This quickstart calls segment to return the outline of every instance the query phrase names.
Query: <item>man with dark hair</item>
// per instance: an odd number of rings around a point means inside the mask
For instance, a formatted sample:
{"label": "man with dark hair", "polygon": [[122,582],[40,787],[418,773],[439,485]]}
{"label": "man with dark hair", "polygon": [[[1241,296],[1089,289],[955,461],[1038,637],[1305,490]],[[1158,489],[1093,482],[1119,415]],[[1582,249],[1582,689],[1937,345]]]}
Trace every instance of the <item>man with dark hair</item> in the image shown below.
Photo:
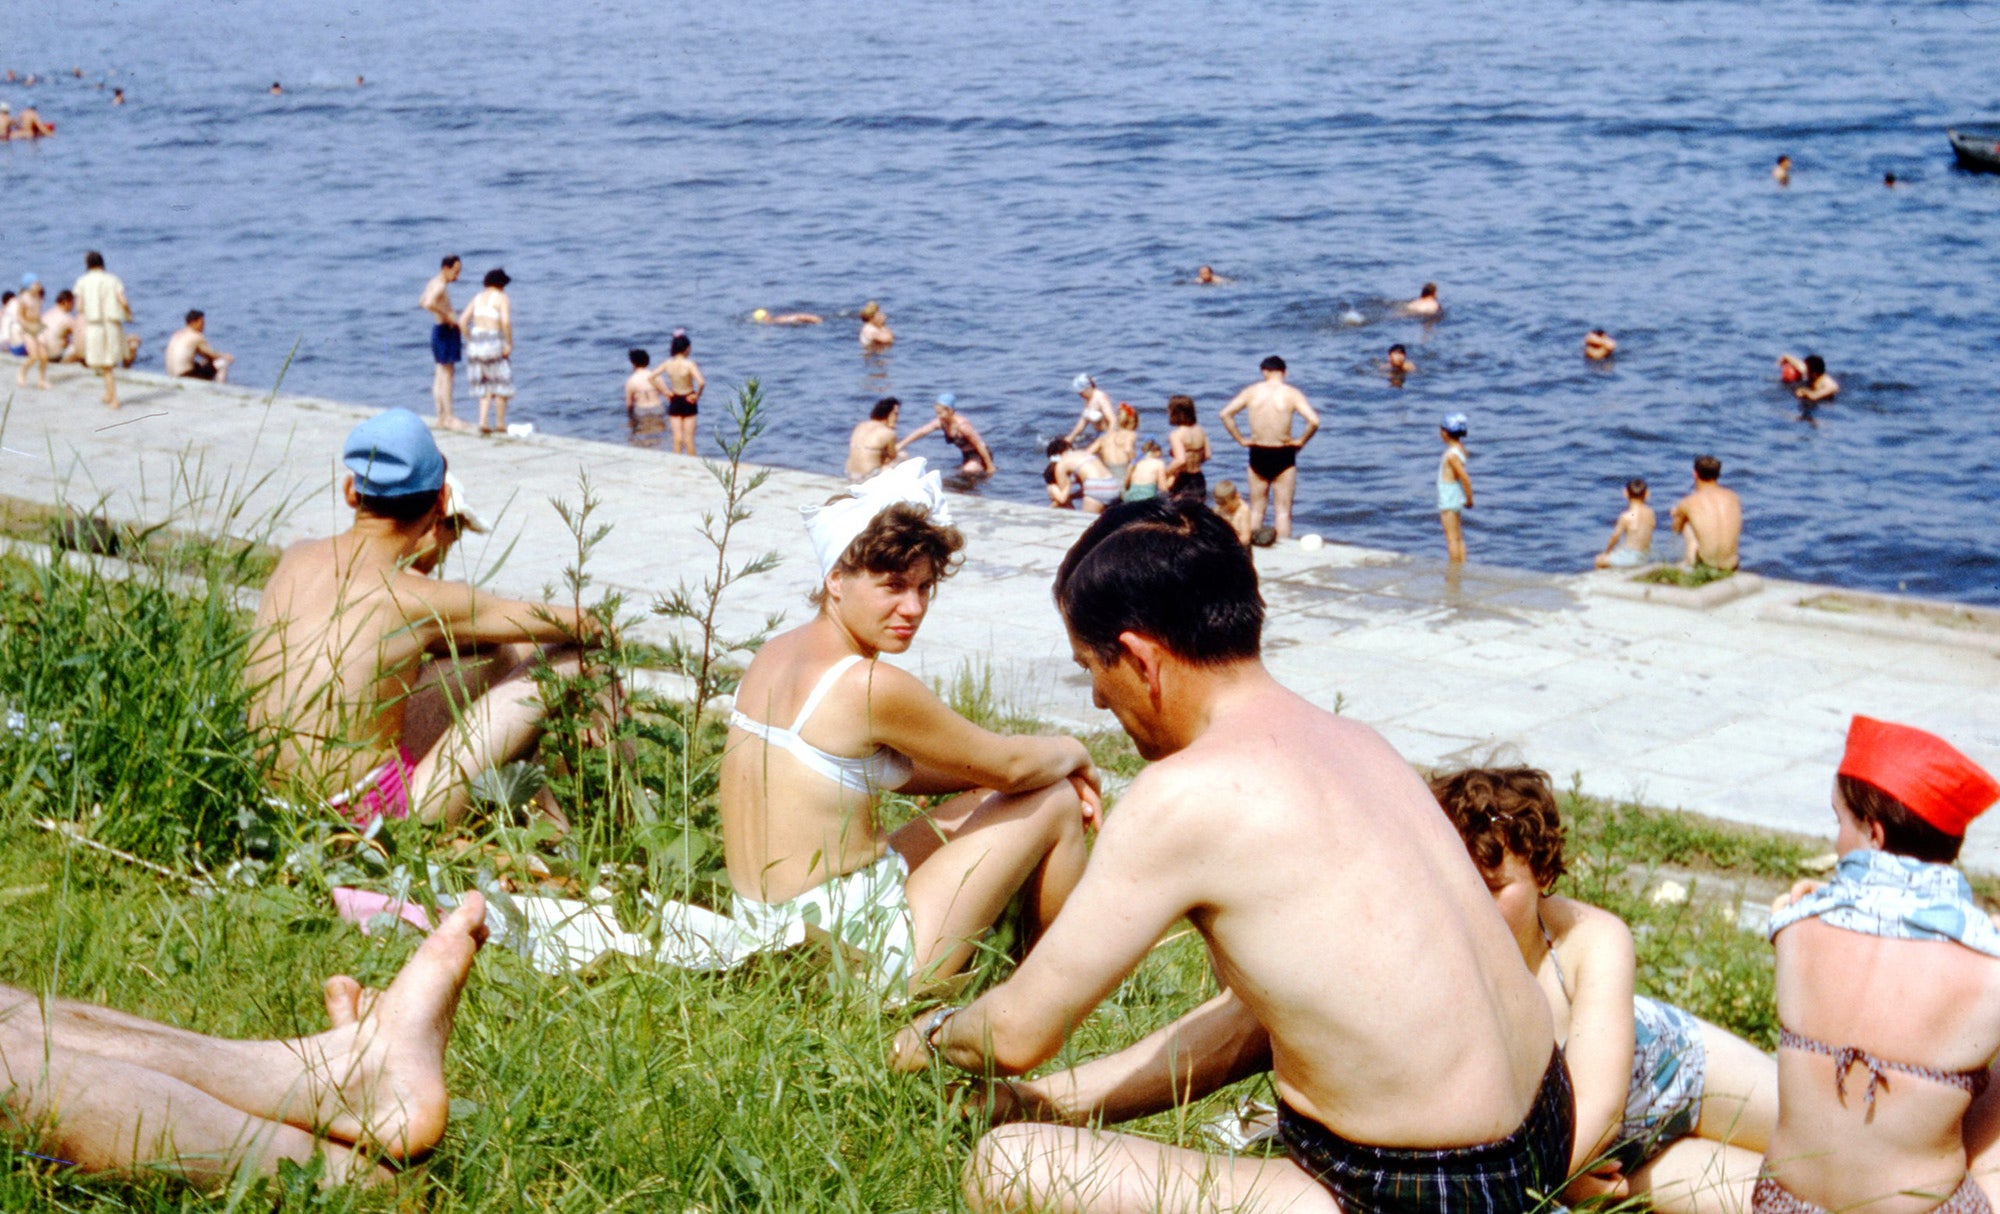
{"label": "man with dark hair", "polygon": [[132,318],[123,282],[107,271],[102,254],[93,250],[86,253],[86,271],[72,287],[82,326],[82,346],[86,364],[101,375],[104,387],[103,403],[114,410],[122,407],[117,395],[114,373],[121,366],[129,367],[136,356],[138,340],[126,338],[122,326]]}
{"label": "man with dark hair", "polygon": [[850,435],[850,447],[844,472],[851,481],[858,482],[896,463],[899,457],[896,427],[899,415],[900,401],[894,397],[883,397],[870,410],[869,418],[856,426]]}
{"label": "man with dark hair", "polygon": [[[322,801],[362,825],[382,816],[454,823],[470,806],[470,779],[483,770],[532,754],[546,713],[533,673],[538,664],[575,671],[577,643],[597,631],[593,619],[572,609],[500,598],[461,582],[430,578],[460,528],[483,530],[446,474],[445,460],[421,418],[394,408],[356,425],[344,444],[342,496],[356,514],[352,528],[329,539],[305,541],[286,549],[261,595],[246,676],[253,693],[249,722],[271,737],[277,776],[287,788]],[[567,825],[545,790],[540,809],[561,827]]]}
{"label": "man with dark hair", "polygon": [[431,347],[434,361],[433,396],[438,426],[448,429],[465,428],[455,419],[453,398],[456,364],[463,358],[462,333],[449,296],[449,285],[458,279],[462,271],[462,260],[456,255],[447,255],[441,260],[440,270],[425,286],[418,306],[433,316]]}
{"label": "man with dark hair", "polygon": [[[1470,858],[1421,779],[1373,729],[1315,706],[1278,684],[1260,663],[1263,608],[1253,564],[1227,523],[1198,503],[1158,498],[1111,508],[1074,545],[1057,573],[1055,596],[1098,705],[1110,709],[1152,765],[1137,777],[1104,825],[1080,883],[1012,978],[969,1005],[930,1013],[897,1036],[892,1063],[912,1071],[938,1058],[970,1071],[1011,1077],[1040,1065],[1176,923],[1187,918],[1204,937],[1222,993],[1119,1053],[1032,1081],[999,1080],[986,1091],[996,1121],[1041,1120],[993,1129],[978,1143],[964,1180],[972,1208],[1531,1211],[1566,1181],[1573,1103],[1547,1005]],[[1274,1073],[1286,1158],[1214,1155],[1089,1127],[1169,1110],[1264,1069]]]}
{"label": "man with dark hair", "polygon": [[[1249,449],[1250,509],[1254,528],[1263,528],[1267,498],[1273,502],[1276,538],[1287,538],[1291,535],[1292,510],[1296,488],[1296,460],[1299,450],[1318,432],[1319,418],[1303,393],[1286,383],[1287,365],[1282,358],[1275,355],[1265,358],[1260,365],[1262,380],[1241,390],[1222,411],[1219,418],[1232,437]],[[1246,438],[1235,424],[1235,414],[1246,411],[1249,416],[1250,436]],[[1304,418],[1305,430],[1296,440],[1291,434],[1294,416]]]}
{"label": "man with dark hair", "polygon": [[164,353],[165,368],[170,376],[193,378],[225,383],[234,356],[215,350],[207,341],[205,335],[205,313],[197,308],[186,313],[184,326],[170,337]]}
{"label": "man with dark hair", "polygon": [[1682,564],[1686,569],[1700,566],[1733,572],[1739,565],[1738,549],[1743,522],[1740,497],[1734,492],[1718,484],[1722,464],[1714,455],[1700,455],[1694,461],[1694,490],[1674,505],[1670,517],[1673,529],[1685,538],[1685,554]]}

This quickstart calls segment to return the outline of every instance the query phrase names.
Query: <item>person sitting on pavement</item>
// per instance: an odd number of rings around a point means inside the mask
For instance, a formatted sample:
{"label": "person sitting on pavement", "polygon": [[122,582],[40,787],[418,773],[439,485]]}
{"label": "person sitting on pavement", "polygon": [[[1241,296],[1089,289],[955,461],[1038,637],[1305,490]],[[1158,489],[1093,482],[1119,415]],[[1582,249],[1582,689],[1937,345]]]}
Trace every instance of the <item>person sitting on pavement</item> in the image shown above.
{"label": "person sitting on pavement", "polygon": [[1968,1144],[1977,1153],[1991,1128],[1990,1117],[1967,1118],[1989,1084],[1989,1069],[2000,1054],[2000,932],[1955,867],[1968,825],[2000,797],[2000,783],[1939,737],[1907,726],[1855,716],[1831,793],[1839,861],[1830,882],[1802,882],[1776,905],[1769,927],[1777,952],[1776,991],[1779,1028],[1780,1114],[1751,1207],[1759,1214],[1817,1214],[1860,1209],[1871,1214],[1986,1214],[1993,1206],[1968,1170]]}
{"label": "person sitting on pavement", "polygon": [[48,997],[44,991],[0,986],[0,1097],[13,1125],[31,1129],[40,1149],[85,1173],[108,1173],[138,1179],[166,1174],[206,1188],[218,1188],[240,1174],[278,1177],[284,1165],[323,1161],[322,1184],[388,1184],[397,1175],[385,1166],[419,1159],[441,1141],[451,1109],[443,1061],[458,1001],[485,933],[483,897],[473,892],[424,940],[385,991],[366,991],[344,974],[327,980],[323,992],[332,1029],[283,1042],[217,1039],[103,1007]]}
{"label": "person sitting on pavement", "polygon": [[[546,711],[534,674],[542,665],[570,675],[580,671],[579,646],[598,636],[598,624],[585,611],[494,596],[465,583],[426,576],[441,563],[465,510],[447,482],[445,461],[423,420],[394,408],[354,426],[343,446],[343,498],[355,513],[352,527],[332,538],[303,541],[286,549],[261,594],[245,679],[252,690],[250,725],[270,736],[278,780],[364,825],[382,816],[455,824],[471,806],[470,781],[482,771],[534,754]],[[538,798],[539,811],[561,830],[568,823],[545,788]]]}
{"label": "person sitting on pavement", "polygon": [[[1099,776],[1084,745],[1071,737],[998,735],[958,715],[917,677],[880,659],[908,652],[941,583],[952,571],[964,541],[952,524],[939,475],[915,457],[804,513],[821,580],[811,595],[816,617],[761,646],[736,691],[718,794],[734,917],[762,942],[777,943],[804,925],[816,926],[869,959],[871,984],[901,997],[960,971],[981,934],[1023,893],[1034,933],[1056,916],[1085,867],[1086,833],[1100,810]],[[940,798],[896,831],[879,824],[876,802],[884,791]]]}
{"label": "person sitting on pavement", "polygon": [[164,352],[165,367],[170,376],[225,382],[234,359],[232,355],[217,351],[208,342],[205,335],[205,314],[197,308],[186,313],[184,326],[170,337]]}
{"label": "person sitting on pavement", "polygon": [[[1501,1214],[1539,1209],[1566,1182],[1574,1118],[1570,1086],[1546,1002],[1469,857],[1419,776],[1374,729],[1318,707],[1277,683],[1260,660],[1264,607],[1250,556],[1218,515],[1187,499],[1161,498],[1111,509],[1069,549],[1054,588],[1078,664],[1150,765],[1135,778],[1104,826],[1070,902],[1010,978],[967,1006],[939,1008],[901,1030],[892,1044],[891,1065],[907,1072],[939,1062],[997,1079],[980,1094],[996,1121],[1042,1120],[994,1128],[978,1141],[963,1178],[973,1209],[1098,1210],[1281,1209],[1304,1211],[1470,1210]],[[1033,1080],[1011,1079],[1041,1065],[1179,922],[1203,936],[1221,992],[1127,1049]],[[1265,1070],[1279,1095],[1284,1158],[1216,1155],[1093,1127],[1176,1108]]]}
{"label": "person sitting on pavement", "polygon": [[1644,1196],[1659,1214],[1698,1214],[1715,1206],[1745,1210],[1777,1115],[1777,1075],[1773,1059],[1746,1041],[1675,1006],[1634,993],[1635,953],[1631,930],[1611,912],[1549,892],[1564,873],[1564,826],[1546,773],[1522,767],[1439,773],[1430,780],[1431,790],[1456,827],[1549,1003],[1575,1090],[1577,1115],[1568,1200]]}
{"label": "person sitting on pavement", "polygon": [[1068,439],[1058,438],[1049,443],[1046,452],[1052,462],[1051,498],[1059,505],[1073,505],[1095,515],[1122,498],[1123,483],[1095,453],[1095,449],[1078,450],[1073,448]]}
{"label": "person sitting on pavement", "polygon": [[1701,455],[1694,460],[1694,489],[1675,504],[1670,515],[1673,529],[1683,537],[1685,548],[1682,566],[1689,569],[1705,568],[1732,572],[1739,567],[1739,548],[1743,522],[1741,500],[1735,492],[1719,485],[1721,461],[1713,455]]}
{"label": "person sitting on pavement", "polygon": [[1643,478],[1633,478],[1627,482],[1624,492],[1626,506],[1616,521],[1605,549],[1595,557],[1595,568],[1635,568],[1651,563],[1650,546],[1656,526],[1656,515],[1648,503],[1649,486]]}

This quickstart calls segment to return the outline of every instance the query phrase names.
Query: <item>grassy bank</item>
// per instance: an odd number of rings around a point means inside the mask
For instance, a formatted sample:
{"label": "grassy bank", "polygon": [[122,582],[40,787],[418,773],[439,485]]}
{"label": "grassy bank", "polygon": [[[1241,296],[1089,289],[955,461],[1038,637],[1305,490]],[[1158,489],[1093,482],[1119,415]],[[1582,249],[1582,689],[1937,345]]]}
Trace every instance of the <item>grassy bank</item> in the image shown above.
{"label": "grassy bank", "polygon": [[[336,882],[387,884],[395,868],[421,875],[437,840],[407,825],[389,833],[384,853],[262,804],[264,770],[243,727],[240,675],[247,623],[228,592],[254,551],[209,547],[146,566],[157,574],[109,580],[86,569],[0,560],[0,706],[20,714],[21,727],[0,729],[0,982],[113,1006],[221,1037],[287,1037],[324,1028],[318,983],[333,972],[383,984],[415,947],[409,935],[366,938],[334,916],[327,888]],[[881,1063],[888,1036],[908,1014],[887,1014],[809,955],[764,958],[720,977],[626,963],[574,978],[548,978],[497,947],[479,960],[447,1061],[455,1112],[446,1142],[393,1193],[315,1192],[309,1175],[209,1194],[166,1181],[87,1180],[23,1153],[24,1137],[0,1132],[0,1208],[92,1211],[269,1209],[929,1211],[956,1207],[956,1172],[980,1126],[960,1113],[943,1076],[892,1078]],[[1759,935],[1738,929],[1739,907],[1788,884],[1822,845],[1569,795],[1573,894],[1615,909],[1635,924],[1643,989],[1771,1045],[1771,954]],[[641,699],[629,767],[573,770],[558,781],[565,797],[589,798],[572,851],[540,853],[554,878],[615,883],[622,911],[636,914],[638,885],[697,895],[716,868],[711,762],[717,726],[679,705]],[[1099,1054],[1164,1023],[1213,992],[1198,939],[1175,931],[1078,1033],[1065,1058]],[[502,823],[473,838],[439,883],[460,886],[534,845]],[[1176,1143],[1201,1144],[1200,1126],[1246,1096],[1270,1096],[1258,1079],[1140,1128]],[[969,671],[942,689],[962,711],[1000,725],[1024,726],[981,672]],[[51,819],[179,873],[207,872],[206,888],[67,841],[36,824]],[[1129,776],[1140,762],[1120,736],[1090,739],[1105,769]],[[998,951],[980,960],[980,985],[1005,974]],[[1654,898],[1667,878],[1692,888],[1682,901]],[[187,594],[188,561],[218,589]],[[681,654],[724,680],[729,663]],[[547,752],[556,758],[574,737],[558,728]],[[579,561],[588,557],[588,518],[578,522]]]}

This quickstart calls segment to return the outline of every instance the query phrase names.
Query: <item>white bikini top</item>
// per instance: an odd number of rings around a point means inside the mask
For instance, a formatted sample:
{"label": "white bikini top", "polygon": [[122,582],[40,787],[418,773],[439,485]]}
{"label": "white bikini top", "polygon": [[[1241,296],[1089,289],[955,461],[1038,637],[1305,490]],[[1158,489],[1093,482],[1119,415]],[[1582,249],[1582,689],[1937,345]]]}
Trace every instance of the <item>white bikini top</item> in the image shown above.
{"label": "white bikini top", "polygon": [[863,659],[851,654],[830,666],[815,684],[789,729],[780,728],[752,719],[739,710],[731,711],[730,724],[792,755],[811,770],[835,782],[840,787],[868,797],[883,789],[898,789],[913,776],[914,766],[907,757],[889,747],[879,746],[867,756],[858,758],[831,754],[806,743],[799,732],[841,675]]}

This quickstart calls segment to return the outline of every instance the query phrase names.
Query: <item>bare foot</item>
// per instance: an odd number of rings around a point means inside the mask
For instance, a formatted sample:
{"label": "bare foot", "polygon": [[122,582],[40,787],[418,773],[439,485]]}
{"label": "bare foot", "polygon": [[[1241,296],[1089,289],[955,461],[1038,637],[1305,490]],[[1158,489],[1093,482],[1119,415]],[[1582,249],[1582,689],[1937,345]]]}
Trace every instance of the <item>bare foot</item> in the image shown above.
{"label": "bare foot", "polygon": [[336,975],[323,983],[323,993],[326,1010],[332,1026],[336,1028],[351,1026],[368,1015],[382,994],[380,990],[363,987],[349,975]]}
{"label": "bare foot", "polygon": [[[325,990],[329,1015],[336,1017],[337,1027],[316,1040],[323,1050],[324,1075],[333,1085],[316,1095],[318,1120],[333,1137],[376,1150],[389,1159],[409,1159],[427,1152],[441,1139],[449,1112],[442,1067],[456,1006],[476,953],[486,936],[483,898],[475,891],[423,942],[386,991],[370,1001],[354,980],[330,979]],[[351,982],[355,1020],[343,1025]]]}

